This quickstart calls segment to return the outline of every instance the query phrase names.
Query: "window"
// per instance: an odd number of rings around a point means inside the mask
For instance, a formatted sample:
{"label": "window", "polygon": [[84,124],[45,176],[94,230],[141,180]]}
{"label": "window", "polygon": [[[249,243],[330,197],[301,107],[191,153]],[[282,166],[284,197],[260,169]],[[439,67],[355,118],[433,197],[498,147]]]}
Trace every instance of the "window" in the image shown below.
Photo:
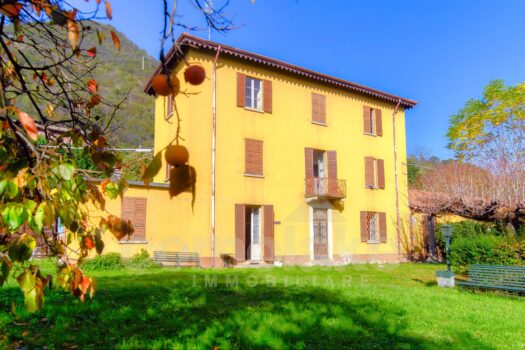
{"label": "window", "polygon": [[368,243],[386,243],[387,239],[386,224],[386,213],[382,212],[377,212],[361,211],[361,241]]}
{"label": "window", "polygon": [[[145,232],[146,217],[147,199],[142,197],[125,197],[122,199],[121,218],[124,220],[130,220],[132,224],[134,229],[134,233],[129,239],[129,241],[135,241],[142,242],[146,240],[146,230]],[[127,239],[123,239],[124,243]]]}
{"label": "window", "polygon": [[316,124],[325,125],[326,125],[326,97],[323,95],[312,93],[312,123]]}
{"label": "window", "polygon": [[261,80],[249,77],[246,77],[245,84],[245,107],[260,111],[262,111],[262,82]]}
{"label": "window", "polygon": [[369,241],[374,242],[379,242],[379,224],[378,213],[370,212],[368,214],[368,225]]}
{"label": "window", "polygon": [[252,176],[256,176],[263,177],[263,141],[250,139],[245,139],[245,175]]}
{"label": "window", "polygon": [[385,187],[384,160],[380,159],[376,159],[372,157],[365,157],[365,187],[373,189],[384,189]]}
{"label": "window", "polygon": [[381,136],[383,135],[382,126],[382,113],[381,109],[373,108],[364,105],[363,112],[364,133],[368,135]]}

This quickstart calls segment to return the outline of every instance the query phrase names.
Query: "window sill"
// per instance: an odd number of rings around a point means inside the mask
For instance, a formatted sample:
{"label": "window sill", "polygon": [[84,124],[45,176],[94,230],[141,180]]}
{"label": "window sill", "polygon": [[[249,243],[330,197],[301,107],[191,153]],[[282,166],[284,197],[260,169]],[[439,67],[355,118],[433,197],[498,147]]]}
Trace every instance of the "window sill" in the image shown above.
{"label": "window sill", "polygon": [[119,241],[119,244],[148,244],[148,241],[128,240],[130,241]]}
{"label": "window sill", "polygon": [[370,240],[365,243],[370,244],[379,244],[382,242],[378,241],[372,241]]}
{"label": "window sill", "polygon": [[328,125],[325,123],[315,121],[311,121],[311,123],[315,125],[327,127]]}
{"label": "window sill", "polygon": [[244,172],[244,176],[247,177],[262,178],[264,178],[264,175],[257,174],[245,173]]}
{"label": "window sill", "polygon": [[369,136],[378,137],[378,135],[376,134],[364,132],[363,134]]}
{"label": "window sill", "polygon": [[249,107],[246,107],[245,105],[244,109],[250,111],[259,113],[263,114],[265,113],[263,109],[257,109]]}
{"label": "window sill", "polygon": [[376,186],[365,186],[365,189],[376,190],[377,190],[380,188]]}

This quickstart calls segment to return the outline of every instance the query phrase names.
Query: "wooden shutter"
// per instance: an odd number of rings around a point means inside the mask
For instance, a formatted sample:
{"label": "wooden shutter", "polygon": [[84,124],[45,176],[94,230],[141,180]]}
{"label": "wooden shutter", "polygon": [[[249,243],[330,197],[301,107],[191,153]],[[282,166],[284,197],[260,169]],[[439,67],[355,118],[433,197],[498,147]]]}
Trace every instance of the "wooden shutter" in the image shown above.
{"label": "wooden shutter", "polygon": [[245,139],[245,173],[247,174],[258,175],[263,176],[263,141],[250,139]]}
{"label": "wooden shutter", "polygon": [[387,241],[387,237],[386,218],[386,213],[382,212],[380,212],[379,214],[378,212],[379,220],[379,224],[380,242],[382,243],[386,243]]}
{"label": "wooden shutter", "polygon": [[381,136],[383,135],[382,124],[382,113],[380,109],[375,109],[374,112],[375,116],[376,130],[376,134],[377,136]]}
{"label": "wooden shutter", "polygon": [[365,186],[370,187],[375,187],[375,182],[374,165],[375,159],[372,157],[365,157]]}
{"label": "wooden shutter", "polygon": [[246,260],[245,252],[245,205],[241,204],[235,204],[235,257],[236,261],[241,262]]}
{"label": "wooden shutter", "polygon": [[134,228],[134,232],[130,239],[136,241],[146,241],[146,228],[145,230],[146,223],[147,199],[140,197],[124,197],[122,201],[121,216],[122,220],[130,220],[132,223]]}
{"label": "wooden shutter", "polygon": [[245,75],[241,73],[237,73],[237,106],[240,107],[245,107],[245,92],[246,87],[245,85],[246,77]]}
{"label": "wooden shutter", "polygon": [[264,80],[263,83],[263,108],[264,112],[268,113],[272,113],[272,82],[269,80]]}
{"label": "wooden shutter", "polygon": [[336,151],[327,151],[328,174],[328,178],[333,179],[337,179],[337,156]]}
{"label": "wooden shutter", "polygon": [[319,123],[325,124],[326,122],[326,97],[323,95],[312,93],[312,121]]}
{"label": "wooden shutter", "polygon": [[363,117],[364,129],[364,133],[372,133],[371,116],[371,108],[367,106],[363,106]]}
{"label": "wooden shutter", "polygon": [[311,148],[305,148],[305,179],[308,179],[313,177],[313,149]]}
{"label": "wooden shutter", "polygon": [[361,238],[361,242],[367,242],[369,239],[369,227],[368,218],[369,216],[367,211],[361,211],[360,214],[360,220]]}
{"label": "wooden shutter", "polygon": [[384,160],[380,159],[378,159],[376,160],[377,164],[377,172],[378,186],[380,189],[384,189],[385,187],[385,181],[384,164]]}
{"label": "wooden shutter", "polygon": [[272,205],[264,205],[263,207],[264,223],[263,221],[264,239],[264,261],[273,261],[275,252],[274,251],[274,214]]}

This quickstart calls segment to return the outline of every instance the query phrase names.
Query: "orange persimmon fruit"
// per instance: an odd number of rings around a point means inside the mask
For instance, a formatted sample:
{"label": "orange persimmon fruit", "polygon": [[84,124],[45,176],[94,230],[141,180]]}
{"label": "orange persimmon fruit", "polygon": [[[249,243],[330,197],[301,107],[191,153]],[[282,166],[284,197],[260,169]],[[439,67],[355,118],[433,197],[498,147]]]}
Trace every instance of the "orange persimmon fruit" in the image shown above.
{"label": "orange persimmon fruit", "polygon": [[168,146],[165,152],[165,159],[167,163],[173,166],[177,166],[182,165],[187,163],[189,159],[189,153],[186,147],[185,147],[181,145],[172,145]]}

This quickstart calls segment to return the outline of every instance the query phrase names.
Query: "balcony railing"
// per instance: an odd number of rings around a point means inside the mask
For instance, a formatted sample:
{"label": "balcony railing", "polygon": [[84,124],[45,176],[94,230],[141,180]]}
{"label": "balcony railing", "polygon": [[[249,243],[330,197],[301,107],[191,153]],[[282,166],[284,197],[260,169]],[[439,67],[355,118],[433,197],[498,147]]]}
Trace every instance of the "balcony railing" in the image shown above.
{"label": "balcony railing", "polygon": [[346,181],[341,179],[325,178],[314,177],[305,179],[305,198],[317,197],[332,198],[341,199],[346,197]]}

